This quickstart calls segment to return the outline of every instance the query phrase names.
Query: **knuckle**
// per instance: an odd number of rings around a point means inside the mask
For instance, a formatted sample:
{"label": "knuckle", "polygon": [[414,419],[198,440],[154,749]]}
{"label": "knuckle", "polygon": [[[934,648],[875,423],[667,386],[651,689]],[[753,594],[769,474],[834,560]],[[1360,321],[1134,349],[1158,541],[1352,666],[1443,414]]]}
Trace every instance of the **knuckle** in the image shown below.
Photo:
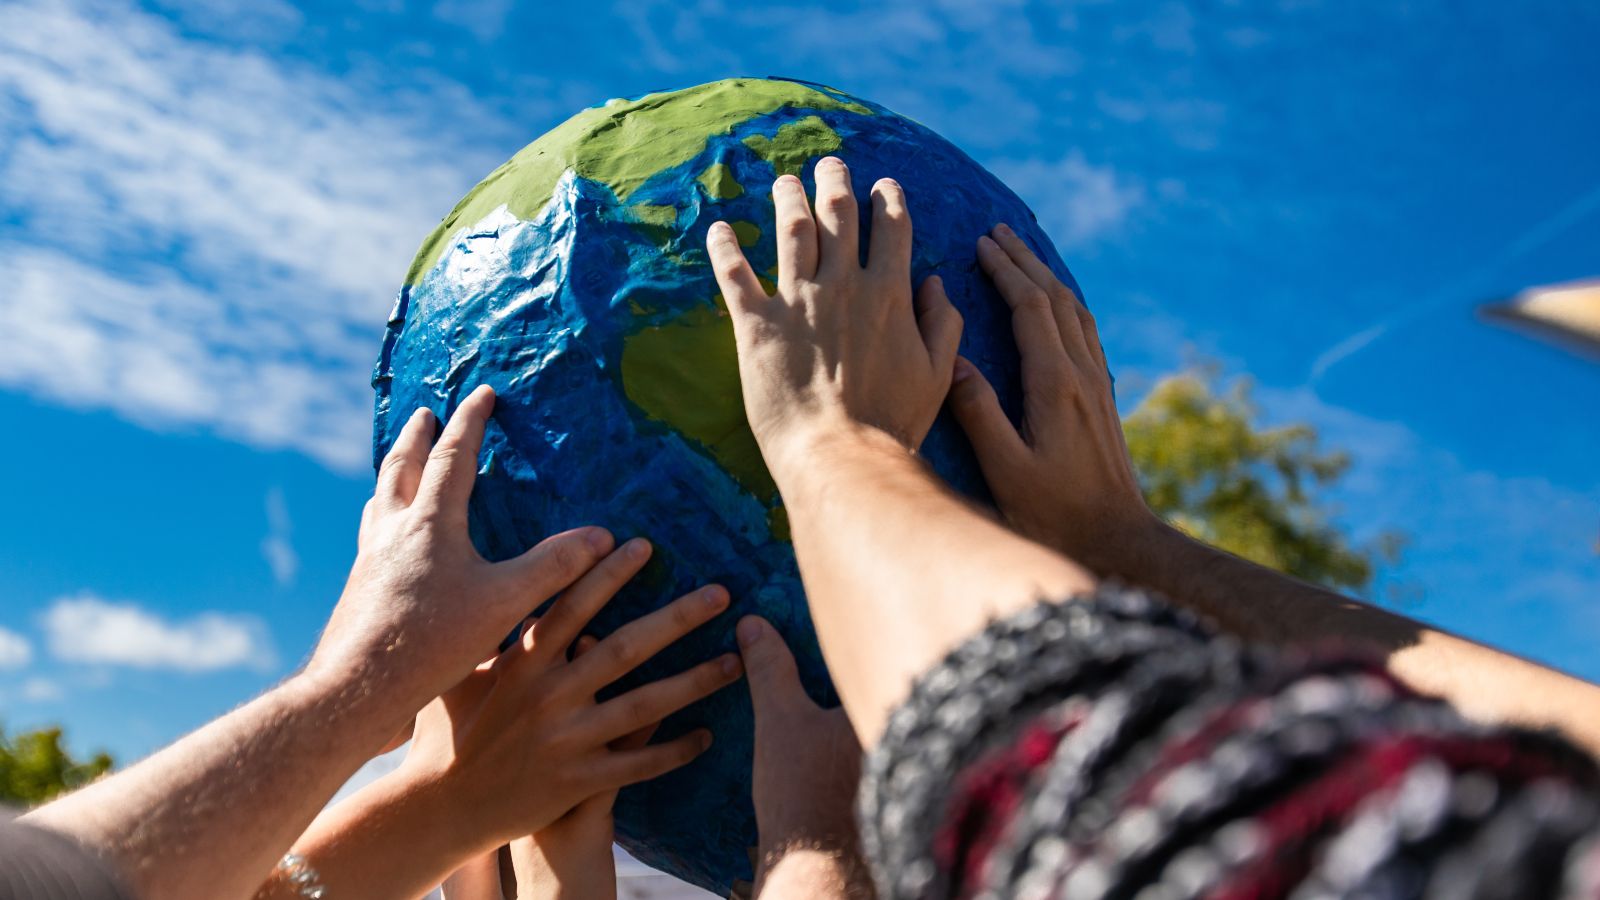
{"label": "knuckle", "polygon": [[728,675],[724,672],[719,662],[713,661],[699,667],[698,671],[694,673],[694,684],[697,689],[696,693],[702,693],[720,686],[728,679]]}
{"label": "knuckle", "polygon": [[637,691],[622,698],[622,705],[619,712],[626,726],[637,726],[642,725],[652,720],[652,704],[648,696],[642,696]]}
{"label": "knuckle", "polygon": [[578,547],[574,541],[559,541],[551,549],[550,557],[554,568],[563,575],[574,576],[585,570],[589,561],[587,555]]}
{"label": "knuckle", "polygon": [[1050,377],[1047,385],[1042,392],[1045,400],[1053,405],[1063,406],[1075,403],[1080,393],[1076,380],[1062,376]]}
{"label": "knuckle", "polygon": [[632,633],[625,630],[615,633],[606,639],[604,645],[607,650],[608,658],[614,665],[631,668],[640,654],[641,650],[636,639]]}
{"label": "knuckle", "polygon": [[1049,311],[1051,307],[1049,295],[1042,289],[1036,286],[1031,286],[1019,291],[1017,299],[1019,307],[1035,312]]}
{"label": "knuckle", "polygon": [[698,626],[700,619],[696,611],[697,603],[680,601],[672,606],[670,619],[678,630],[686,631]]}
{"label": "knuckle", "polygon": [[430,452],[429,457],[430,462],[439,463],[447,466],[453,466],[461,456],[461,449],[454,437],[442,439]]}
{"label": "knuckle", "polygon": [[780,226],[782,234],[787,238],[798,239],[810,236],[814,229],[814,222],[809,214],[796,214],[785,217]]}
{"label": "knuckle", "polygon": [[842,216],[847,213],[853,213],[855,209],[855,200],[847,191],[831,191],[819,198],[818,205],[827,212],[836,216]]}
{"label": "knuckle", "polygon": [[408,468],[412,463],[411,458],[399,450],[392,449],[384,458],[380,465],[380,476],[392,476]]}

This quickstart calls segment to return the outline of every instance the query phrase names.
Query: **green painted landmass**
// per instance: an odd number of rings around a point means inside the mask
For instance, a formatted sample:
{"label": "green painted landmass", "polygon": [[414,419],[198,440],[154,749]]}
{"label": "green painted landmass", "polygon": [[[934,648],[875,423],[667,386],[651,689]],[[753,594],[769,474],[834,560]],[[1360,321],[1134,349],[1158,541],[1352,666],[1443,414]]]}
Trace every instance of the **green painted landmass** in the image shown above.
{"label": "green painted landmass", "polygon": [[730,225],[736,236],[739,243],[742,247],[751,247],[760,241],[761,233],[759,226],[752,222],[746,221],[733,221]]}
{"label": "green painted landmass", "polygon": [[678,214],[678,209],[671,205],[637,204],[629,208],[631,213],[640,221],[652,225],[667,227],[674,225]]}
{"label": "green painted landmass", "polygon": [[[476,223],[502,205],[521,221],[534,220],[547,204],[559,179],[568,170],[609,186],[623,202],[654,174],[687,162],[704,150],[710,137],[729,133],[739,124],[785,107],[870,114],[868,107],[842,101],[810,87],[790,81],[758,79],[729,79],[677,91],[656,93],[631,101],[618,100],[581,112],[524,148],[470,191],[422,244],[405,279],[413,286],[434,267],[457,232]],[[773,145],[783,144],[785,130],[801,123],[782,127]]]}
{"label": "green painted landmass", "polygon": [[696,179],[711,199],[719,201],[735,199],[743,194],[743,187],[736,179],[730,167],[723,163],[715,163],[709,167]]}
{"label": "green painted landmass", "polygon": [[698,305],[666,324],[643,328],[625,338],[621,361],[621,377],[626,396],[649,417],[663,423],[704,447],[718,464],[744,489],[768,505],[777,498],[777,488],[765,465],[744,412],[731,319],[719,299],[717,306]]}
{"label": "green painted landmass", "polygon": [[777,175],[799,175],[808,160],[835,152],[842,147],[842,141],[837,132],[818,116],[808,116],[780,126],[773,137],[757,134],[745,138],[743,143],[761,158],[771,163]]}

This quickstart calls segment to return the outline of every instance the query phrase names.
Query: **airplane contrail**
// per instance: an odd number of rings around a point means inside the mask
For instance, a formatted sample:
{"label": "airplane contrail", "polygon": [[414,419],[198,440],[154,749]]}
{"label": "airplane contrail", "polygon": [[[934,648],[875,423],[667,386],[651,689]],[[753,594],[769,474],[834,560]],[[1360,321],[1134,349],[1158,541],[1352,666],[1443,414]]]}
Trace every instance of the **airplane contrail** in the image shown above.
{"label": "airplane contrail", "polygon": [[1309,382],[1314,387],[1330,369],[1371,345],[1391,331],[1408,325],[1439,308],[1459,302],[1460,298],[1505,265],[1548,242],[1600,207],[1600,185],[1547,218],[1533,225],[1501,250],[1461,276],[1408,307],[1392,314],[1342,339],[1321,353],[1312,363]]}

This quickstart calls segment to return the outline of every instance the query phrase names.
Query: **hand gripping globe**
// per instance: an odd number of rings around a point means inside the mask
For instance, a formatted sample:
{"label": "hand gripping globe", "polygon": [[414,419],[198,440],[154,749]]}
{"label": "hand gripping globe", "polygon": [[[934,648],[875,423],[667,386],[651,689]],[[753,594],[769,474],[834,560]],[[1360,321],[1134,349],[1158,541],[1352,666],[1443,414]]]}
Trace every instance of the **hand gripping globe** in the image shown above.
{"label": "hand gripping globe", "polygon": [[[847,162],[858,197],[885,175],[903,184],[914,224],[913,283],[937,273],[966,322],[961,349],[994,383],[1004,406],[1015,419],[1021,395],[1009,311],[976,264],[975,240],[998,222],[1007,222],[1075,293],[1078,287],[1022,200],[949,141],[886,108],[824,86],[783,79],[739,78],[603,104],[579,113],[523,149],[469,192],[423,243],[401,288],[375,369],[375,459],[381,460],[411,411],[425,405],[444,419],[477,384],[490,384],[498,393],[470,506],[471,537],[487,559],[508,559],[552,533],[589,523],[606,526],[621,540],[643,535],[656,545],[651,563],[589,626],[597,637],[705,583],[722,583],[734,598],[727,613],[665,651],[615,686],[619,691],[736,649],[732,624],[751,612],[768,618],[794,650],[806,690],[823,705],[837,705],[807,612],[783,506],[743,414],[732,327],[704,250],[707,228],[718,219],[731,223],[756,271],[770,281],[777,275],[771,185],[778,174],[795,173],[811,191],[814,162],[830,154]],[[756,831],[751,795],[752,712],[746,687],[740,682],[667,719],[656,740],[707,726],[715,742],[696,762],[665,777],[623,790],[614,809],[618,842],[643,861],[723,895],[751,877]],[[959,492],[986,497],[980,473],[958,426],[941,416],[921,450],[928,463]]]}

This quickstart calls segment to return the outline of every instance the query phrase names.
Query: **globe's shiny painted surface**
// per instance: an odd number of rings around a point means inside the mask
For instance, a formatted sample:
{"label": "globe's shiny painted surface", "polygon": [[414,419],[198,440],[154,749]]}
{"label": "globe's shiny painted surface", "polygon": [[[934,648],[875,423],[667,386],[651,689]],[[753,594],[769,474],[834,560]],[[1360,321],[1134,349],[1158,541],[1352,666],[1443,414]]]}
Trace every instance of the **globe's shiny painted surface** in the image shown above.
{"label": "globe's shiny painted surface", "polygon": [[[604,524],[622,540],[641,534],[655,543],[657,553],[644,573],[597,617],[591,631],[599,636],[703,583],[724,583],[734,596],[730,611],[647,664],[618,687],[664,676],[734,648],[732,623],[752,611],[768,618],[794,647],[807,688],[821,703],[835,703],[806,610],[782,506],[743,417],[731,328],[704,251],[705,231],[719,218],[733,223],[758,273],[775,276],[771,184],[778,173],[797,173],[811,190],[814,161],[829,153],[847,161],[860,198],[879,177],[894,176],[905,188],[915,227],[913,281],[938,273],[967,323],[961,350],[994,381],[1009,412],[1018,408],[1016,360],[1008,313],[976,265],[974,240],[997,222],[1008,222],[1075,291],[1071,276],[1023,202],[983,168],[930,130],[874,104],[825,87],[780,79],[731,79],[589,109],[535,141],[469,193],[421,248],[396,305],[376,369],[375,458],[381,458],[412,409],[425,405],[445,417],[474,385],[490,383],[499,395],[471,505],[473,540],[491,560],[513,556],[552,532],[583,524]],[[716,739],[705,756],[676,774],[624,791],[615,808],[619,841],[639,858],[720,893],[750,876],[756,826],[750,801],[751,709],[740,683],[667,720],[660,737],[708,725]],[[956,489],[982,496],[982,481],[959,430],[942,416],[922,452]]]}

